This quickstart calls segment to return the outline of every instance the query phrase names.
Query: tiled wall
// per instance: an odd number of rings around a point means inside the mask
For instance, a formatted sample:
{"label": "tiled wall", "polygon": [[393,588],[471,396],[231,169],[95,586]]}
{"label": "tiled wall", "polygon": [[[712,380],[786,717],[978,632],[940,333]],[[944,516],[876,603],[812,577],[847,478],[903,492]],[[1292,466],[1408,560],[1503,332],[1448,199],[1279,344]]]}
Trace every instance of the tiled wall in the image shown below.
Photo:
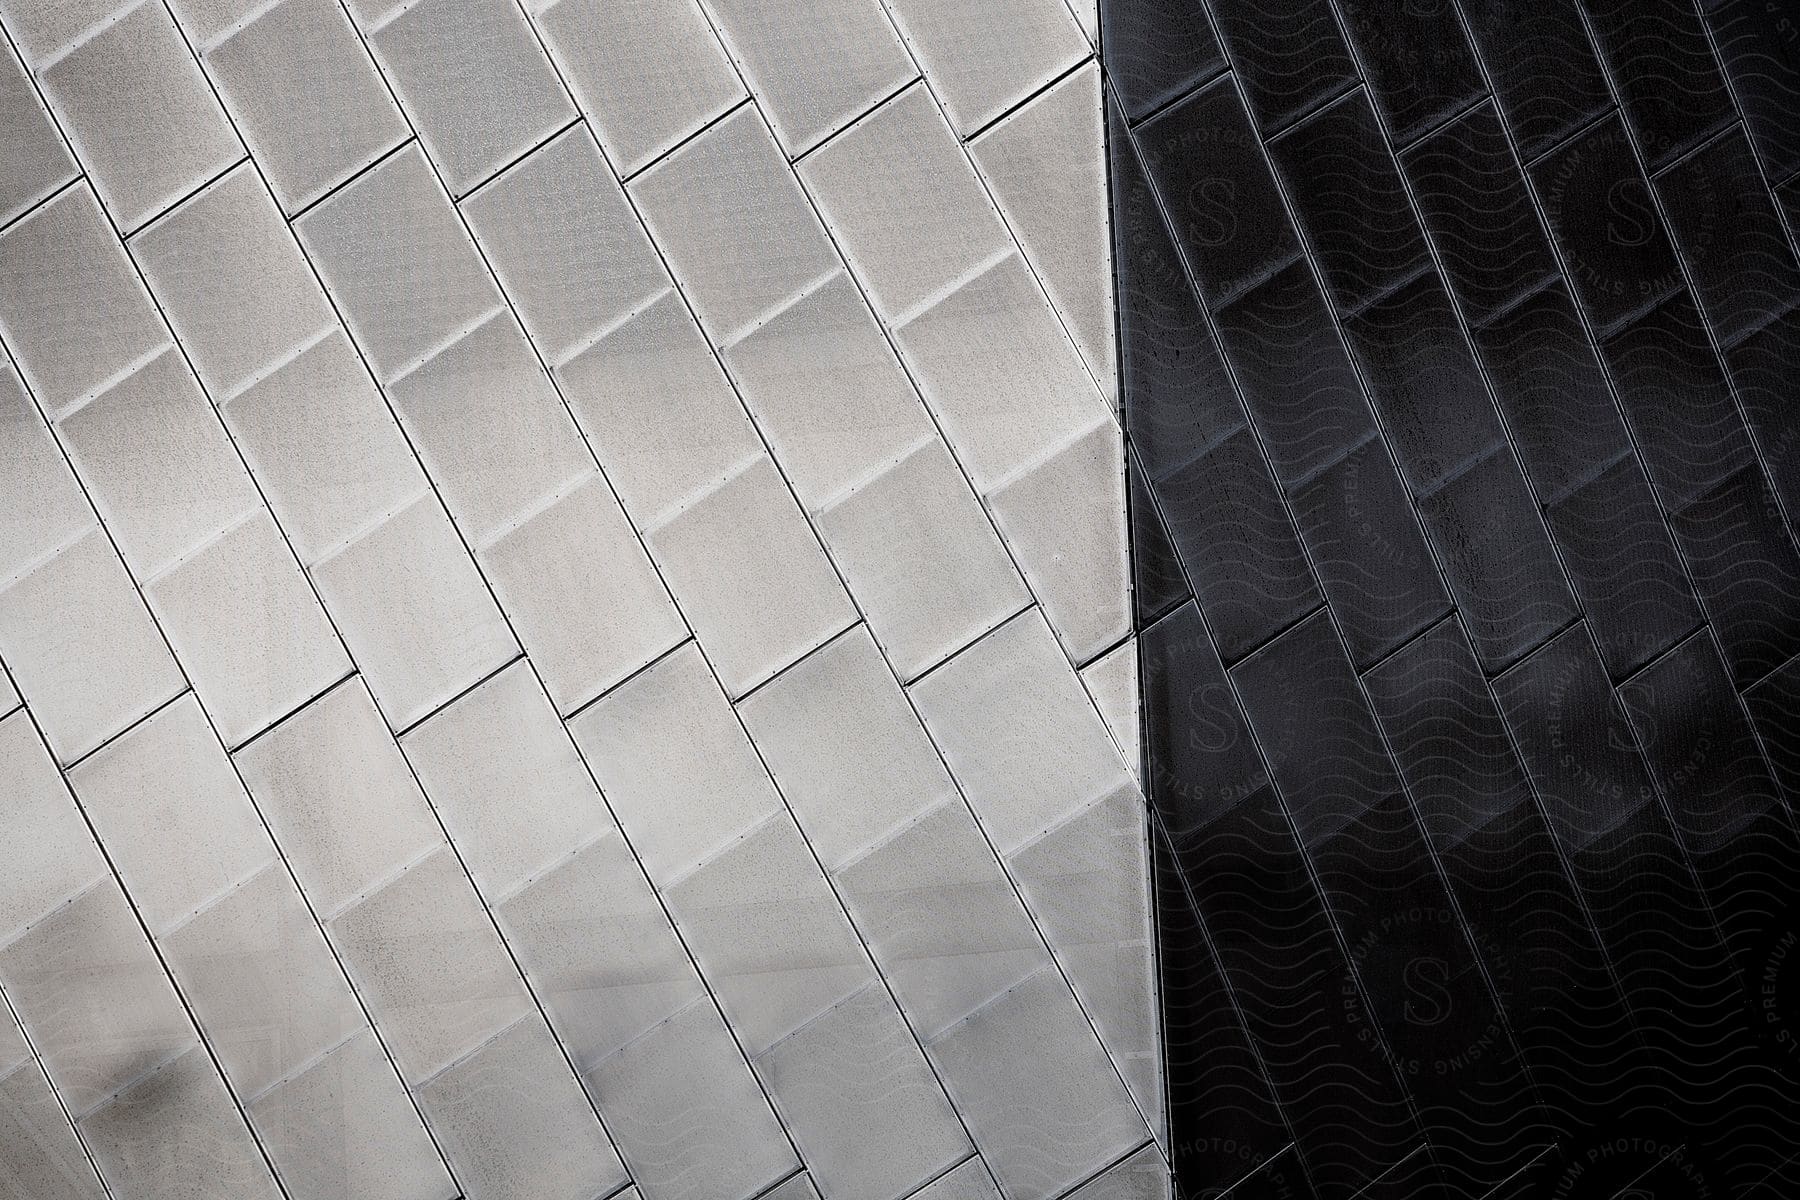
{"label": "tiled wall", "polygon": [[1187,1196],[1777,1196],[1800,1191],[1796,841],[1800,722],[1800,275],[1793,224],[1800,187],[1800,40],[1791,6],[1731,0],[1108,0],[1103,23],[1150,799],[1156,812],[1174,1171]]}
{"label": "tiled wall", "polygon": [[643,1200],[1044,1198],[1166,1195],[1161,1075],[1126,564],[1095,11],[1058,0],[416,0],[0,0],[0,776],[0,993],[0,1194],[8,1197]]}

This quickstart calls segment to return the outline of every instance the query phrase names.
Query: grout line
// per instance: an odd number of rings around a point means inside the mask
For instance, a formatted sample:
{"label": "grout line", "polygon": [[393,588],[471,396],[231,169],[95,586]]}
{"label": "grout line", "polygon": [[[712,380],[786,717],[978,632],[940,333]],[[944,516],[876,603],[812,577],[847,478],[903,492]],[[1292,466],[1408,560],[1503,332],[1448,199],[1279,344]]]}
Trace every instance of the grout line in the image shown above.
{"label": "grout line", "polygon": [[1036,87],[1026,95],[967,134],[959,135],[959,139],[965,146],[975,141],[1051,91],[1066,80],[1074,76],[1090,63],[1096,62],[1096,54],[1091,46],[1088,53],[1064,68]]}
{"label": "grout line", "polygon": [[[371,160],[295,209],[292,213],[284,213],[285,221],[291,226],[299,222],[311,212],[383,165],[417,143],[416,135],[409,132],[409,136],[377,155]],[[277,210],[282,211],[279,199],[275,198]]]}
{"label": "grout line", "polygon": [[[735,115],[746,106],[753,106],[753,98],[747,91],[746,95],[715,115],[668,147],[626,174],[617,176],[622,187],[627,187],[638,179],[659,166],[690,144]],[[562,76],[561,68],[553,63],[553,67],[561,80]]]}

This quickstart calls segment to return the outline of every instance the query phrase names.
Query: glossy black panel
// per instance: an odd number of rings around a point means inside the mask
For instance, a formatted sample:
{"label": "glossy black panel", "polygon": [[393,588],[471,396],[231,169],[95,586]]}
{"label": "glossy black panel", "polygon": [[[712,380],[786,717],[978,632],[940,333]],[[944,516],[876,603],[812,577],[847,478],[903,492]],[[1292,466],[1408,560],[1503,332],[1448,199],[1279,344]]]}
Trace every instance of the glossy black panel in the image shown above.
{"label": "glossy black panel", "polygon": [[1800,124],[1794,117],[1800,110],[1800,21],[1789,6],[1770,0],[1725,0],[1713,7],[1706,18],[1725,69],[1768,176],[1779,181],[1800,170]]}
{"label": "glossy black panel", "polygon": [[1576,5],[1565,0],[1461,0],[1477,47],[1491,77],[1496,94],[1523,157],[1533,158],[1611,106],[1612,100]]}
{"label": "glossy black panel", "polygon": [[1345,15],[1349,40],[1357,53],[1388,132],[1396,144],[1403,146],[1475,101],[1485,89],[1454,5],[1427,0],[1341,0],[1340,9]]}
{"label": "glossy black panel", "polygon": [[1330,0],[1214,0],[1211,7],[1254,116],[1264,133],[1273,133],[1357,82],[1356,69],[1335,20]]}
{"label": "glossy black panel", "polygon": [[1303,1200],[1317,1195],[1306,1178],[1303,1166],[1296,1152],[1291,1148],[1262,1165],[1235,1184],[1227,1194],[1228,1200]]}
{"label": "glossy black panel", "polygon": [[1791,805],[1800,803],[1800,656],[1782,665],[1745,693],[1745,699],[1755,728],[1770,763]]}
{"label": "glossy black panel", "polygon": [[1579,0],[1590,18],[1597,46],[1619,92],[1635,138],[1651,169],[1658,168],[1733,119],[1732,105],[1692,0]]}
{"label": "glossy black panel", "polygon": [[1140,463],[1133,454],[1128,460],[1128,512],[1130,547],[1133,569],[1134,611],[1140,626],[1156,619],[1190,596],[1188,585]]}
{"label": "glossy black panel", "polygon": [[1130,119],[1138,120],[1225,69],[1223,55],[1212,32],[1201,0],[1104,0],[1104,17],[1107,35],[1104,45],[1106,72]]}
{"label": "glossy black panel", "polygon": [[1800,510],[1800,308],[1789,310],[1724,352],[1727,370],[1745,414],[1746,421],[1770,477],[1770,483],[1790,517]]}
{"label": "glossy black panel", "polygon": [[1758,469],[1753,465],[1741,469],[1686,509],[1672,515],[1672,525],[1738,687],[1750,685],[1800,651],[1800,563],[1782,516]]}

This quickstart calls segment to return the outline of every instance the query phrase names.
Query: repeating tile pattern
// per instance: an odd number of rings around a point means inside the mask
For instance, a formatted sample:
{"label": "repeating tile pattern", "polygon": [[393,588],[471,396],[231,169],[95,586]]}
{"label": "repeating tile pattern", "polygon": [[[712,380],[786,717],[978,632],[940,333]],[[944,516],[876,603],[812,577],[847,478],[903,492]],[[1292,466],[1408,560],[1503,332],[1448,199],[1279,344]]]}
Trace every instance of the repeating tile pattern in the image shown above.
{"label": "repeating tile pattern", "polygon": [[873,1200],[1170,1195],[1127,561],[1096,23],[1093,1],[798,0],[781,6],[735,0],[0,0],[0,768],[11,782],[0,816],[0,1193],[10,1196],[339,1200]]}
{"label": "repeating tile pattern", "polygon": [[1788,9],[1729,0],[1112,0],[1105,7],[1105,76],[1135,588],[1170,1073],[1171,1165],[1187,1196],[1747,1196],[1792,1192],[1799,1074],[1781,1044],[1794,928],[1796,675],[1800,654],[1795,325],[1800,296],[1793,216],[1800,65]]}

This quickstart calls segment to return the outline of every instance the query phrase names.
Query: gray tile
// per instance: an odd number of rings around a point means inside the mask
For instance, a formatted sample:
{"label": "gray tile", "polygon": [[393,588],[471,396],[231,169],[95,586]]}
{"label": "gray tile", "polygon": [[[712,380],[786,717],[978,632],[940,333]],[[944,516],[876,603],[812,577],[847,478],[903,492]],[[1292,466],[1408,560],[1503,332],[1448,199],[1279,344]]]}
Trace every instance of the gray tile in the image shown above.
{"label": "gray tile", "polygon": [[856,613],[799,508],[771,461],[763,455],[647,532],[646,541],[728,693],[738,697],[854,622]]}
{"label": "gray tile", "polygon": [[627,837],[658,887],[665,886],[781,808],[781,800],[698,650],[690,643],[600,699],[570,722],[570,727]]}
{"label": "gray tile", "polygon": [[64,544],[94,522],[93,511],[48,427],[13,369],[0,366],[0,511],[7,515],[0,523],[0,579],[8,578],[43,555]]}
{"label": "gray tile", "polygon": [[320,917],[332,916],[441,842],[442,836],[408,768],[359,680],[345,683],[239,751],[233,757],[275,839]]}
{"label": "gray tile", "polygon": [[958,0],[888,0],[891,12],[960,133],[966,137],[1091,52],[1088,41],[1062,0],[993,0],[974,6]]}
{"label": "gray tile", "polygon": [[239,167],[133,237],[130,250],[209,392],[219,400],[337,324],[335,317],[280,214],[252,166]]}
{"label": "gray tile", "polygon": [[69,773],[70,782],[144,923],[158,937],[275,860],[275,848],[192,695],[177,700],[83,761]]}
{"label": "gray tile", "polygon": [[513,664],[408,733],[401,745],[476,883],[493,904],[612,827],[611,820],[568,735],[526,662]]}
{"label": "gray tile", "polygon": [[441,846],[332,920],[328,926],[357,990],[382,1029],[400,1072],[415,1088],[533,1010],[531,999],[469,880],[449,846]]}
{"label": "gray tile", "polygon": [[674,884],[663,889],[673,915],[726,1016],[752,1058],[875,977],[850,924],[789,814],[777,813]]}
{"label": "gray tile", "polygon": [[118,0],[3,0],[0,4],[0,12],[13,39],[17,41],[27,63],[36,66],[118,12],[122,6]]}
{"label": "gray tile", "polygon": [[999,1200],[999,1194],[983,1162],[978,1158],[971,1159],[945,1174],[915,1194],[915,1200]]}
{"label": "gray tile", "polygon": [[204,63],[225,104],[284,211],[293,214],[411,135],[407,126],[362,43],[339,5],[331,0],[283,0],[205,49]]}
{"label": "gray tile", "polygon": [[403,149],[308,211],[295,224],[302,241],[380,378],[390,380],[494,311],[502,298],[417,145]]}
{"label": "gray tile", "polygon": [[544,1022],[534,1012],[420,1088],[420,1098],[467,1195],[502,1200],[587,1200],[607,1196],[628,1179],[579,1082],[572,1076]]}
{"label": "gray tile", "polygon": [[250,1117],[292,1200],[448,1200],[459,1192],[373,1033],[365,1030],[295,1077],[282,1082],[251,1104]]}
{"label": "gray tile", "polygon": [[69,763],[180,692],[187,685],[111,545],[98,525],[0,589],[0,653],[60,762]]}
{"label": "gray tile", "polygon": [[267,0],[168,0],[177,21],[197,49],[225,37],[254,20],[267,4]]}
{"label": "gray tile", "polygon": [[535,344],[550,363],[561,363],[600,332],[640,308],[669,285],[668,276],[587,127],[581,126],[563,133],[462,202],[461,207]]}
{"label": "gray tile", "polygon": [[1156,1145],[1149,1145],[1116,1164],[1071,1194],[1071,1200],[1170,1200],[1172,1189],[1171,1171]]}
{"label": "gray tile", "polygon": [[744,106],[629,184],[648,226],[703,324],[717,343],[729,343],[753,323],[809,289],[841,265],[797,181],[754,106]]}
{"label": "gray tile", "polygon": [[533,0],[530,9],[584,113],[588,116],[616,172],[630,174],[744,97],[743,89],[695,0],[648,0],[627,5],[596,0]]}
{"label": "gray tile", "polygon": [[0,222],[10,222],[77,174],[78,168],[22,66],[9,47],[0,48],[0,162]]}
{"label": "gray tile", "polygon": [[449,188],[461,196],[575,117],[574,108],[515,0],[421,0],[400,8],[390,20],[366,28],[371,45]]}
{"label": "gray tile", "polygon": [[934,434],[875,476],[856,486],[818,517],[820,531],[885,654],[903,680],[913,679],[1024,607],[1031,598],[976,497],[941,442]]}
{"label": "gray tile", "polygon": [[29,1060],[0,1077],[0,1177],[17,1200],[100,1200],[104,1193],[66,1116],[42,1072]]}
{"label": "gray tile", "polygon": [[711,1001],[702,998],[596,1066],[586,1078],[644,1200],[711,1200],[720,1196],[749,1200],[799,1166],[791,1147]]}
{"label": "gray tile", "polygon": [[39,79],[91,180],[117,225],[129,233],[244,155],[243,148],[167,9],[160,3],[142,3],[55,61],[38,67]]}
{"label": "gray tile", "polygon": [[520,653],[514,637],[434,496],[419,498],[312,569],[319,591],[391,727],[406,728]]}
{"label": "gray tile", "polygon": [[569,713],[687,639],[688,630],[620,505],[600,476],[594,473],[517,526],[503,533],[481,552],[481,560],[528,653],[533,657],[558,711]]}
{"label": "gray tile", "polygon": [[10,351],[39,400],[52,418],[169,341],[168,333],[89,189],[73,187],[0,235],[0,322]]}
{"label": "gray tile", "polygon": [[724,37],[790,157],[800,155],[917,74],[916,69],[878,0],[800,0],[776,6],[749,0],[712,0],[712,9]]}
{"label": "gray tile", "polygon": [[1133,637],[1081,669],[1080,675],[1128,767],[1136,775],[1140,774],[1139,761],[1142,751],[1137,641]]}
{"label": "gray tile", "polygon": [[973,1150],[943,1091],[886,990],[876,983],[842,1002],[768,1050],[756,1063],[818,1186],[826,1195],[864,1200],[899,1200]]}
{"label": "gray tile", "polygon": [[146,595],[174,651],[226,743],[235,747],[350,674],[353,664],[268,512],[260,509],[145,586]]}
{"label": "gray tile", "polygon": [[0,879],[0,944],[10,941],[21,928],[34,922],[86,886],[102,878],[109,869],[26,712],[17,712],[0,721],[0,770],[9,781],[9,803],[0,810],[0,838],[17,849],[5,878]]}
{"label": "gray tile", "polygon": [[957,795],[952,780],[865,628],[856,629],[823,647],[746,699],[738,708],[807,838],[828,870],[834,870],[930,806]]}

